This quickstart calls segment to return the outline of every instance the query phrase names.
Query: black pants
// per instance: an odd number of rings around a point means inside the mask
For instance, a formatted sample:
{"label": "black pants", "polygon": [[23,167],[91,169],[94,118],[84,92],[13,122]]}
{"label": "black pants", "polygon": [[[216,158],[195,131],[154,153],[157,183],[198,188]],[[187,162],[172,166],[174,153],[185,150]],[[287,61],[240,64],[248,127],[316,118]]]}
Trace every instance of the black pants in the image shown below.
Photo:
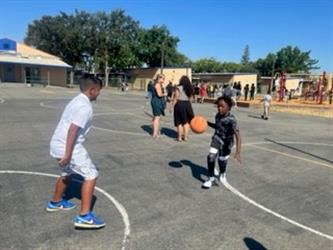
{"label": "black pants", "polygon": [[218,164],[220,169],[220,173],[222,174],[226,172],[227,162],[230,155],[233,144],[233,140],[224,141],[216,135],[214,135],[210,146],[210,151],[207,157],[208,173],[209,177],[213,177],[214,175],[214,170],[215,166],[216,158],[218,158]]}

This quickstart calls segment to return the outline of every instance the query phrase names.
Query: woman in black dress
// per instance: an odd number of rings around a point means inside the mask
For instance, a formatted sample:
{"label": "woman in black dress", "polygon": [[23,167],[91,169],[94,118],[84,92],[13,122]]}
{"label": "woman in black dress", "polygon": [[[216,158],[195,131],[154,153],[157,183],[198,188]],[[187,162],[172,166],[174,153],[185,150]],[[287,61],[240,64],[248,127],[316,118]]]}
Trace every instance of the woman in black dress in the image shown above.
{"label": "woman in black dress", "polygon": [[191,82],[187,76],[182,76],[180,80],[178,85],[175,90],[170,107],[170,112],[172,111],[172,107],[174,107],[174,125],[177,127],[178,141],[183,141],[181,140],[188,141],[188,135],[190,126],[189,125],[194,115],[190,100],[193,95],[193,88]]}

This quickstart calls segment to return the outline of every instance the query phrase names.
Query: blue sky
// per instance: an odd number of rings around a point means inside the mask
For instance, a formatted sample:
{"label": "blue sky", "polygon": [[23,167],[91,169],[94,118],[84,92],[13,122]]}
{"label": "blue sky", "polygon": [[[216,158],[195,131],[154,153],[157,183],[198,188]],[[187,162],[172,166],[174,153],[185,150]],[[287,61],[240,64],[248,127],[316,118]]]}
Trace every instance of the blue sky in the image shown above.
{"label": "blue sky", "polygon": [[288,45],[297,46],[303,51],[311,50],[311,57],[319,60],[320,70],[325,70],[333,73],[333,0],[213,0],[194,0],[190,1],[172,0],[108,0],[83,0],[79,1],[69,0],[57,0],[40,1],[26,0],[22,1],[14,0],[2,0],[0,4],[0,37],[7,37],[19,41],[24,39],[29,24],[45,15],[56,15],[61,11],[72,14],[76,9],[90,12],[103,11],[109,12],[118,8],[124,9],[128,15],[140,22],[142,27],[149,28],[155,25],[166,25],[172,34],[180,39],[177,49],[193,60],[209,57],[213,57],[219,60],[239,62],[244,49],[247,43],[250,47],[250,54],[251,60],[255,60]]}

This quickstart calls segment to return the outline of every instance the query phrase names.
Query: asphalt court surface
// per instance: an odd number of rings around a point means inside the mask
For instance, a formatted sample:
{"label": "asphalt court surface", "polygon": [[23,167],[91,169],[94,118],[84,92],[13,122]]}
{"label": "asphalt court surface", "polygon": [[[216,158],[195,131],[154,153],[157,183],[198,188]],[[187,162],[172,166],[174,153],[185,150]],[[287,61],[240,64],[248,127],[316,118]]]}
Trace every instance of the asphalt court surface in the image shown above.
{"label": "asphalt court surface", "polygon": [[[161,138],[154,140],[149,136],[151,117],[150,105],[143,93],[135,92],[124,94],[114,90],[104,90],[94,106],[95,115],[92,128],[84,145],[101,173],[97,185],[100,189],[95,192],[95,211],[108,223],[104,229],[95,231],[75,230],[72,221],[78,210],[56,213],[46,213],[43,206],[51,196],[55,179],[53,175],[59,174],[56,162],[49,156],[49,141],[66,103],[79,92],[75,89],[51,88],[28,88],[18,85],[0,86],[0,218],[1,222],[0,239],[0,249],[210,249],[333,249],[332,197],[333,177],[333,120],[273,112],[272,119],[265,121],[259,118],[261,110],[241,108],[233,111],[238,120],[242,138],[242,166],[232,158],[228,164],[228,175],[229,189],[221,184],[208,190],[201,189],[201,183],[207,178],[206,158],[213,129],[209,129],[204,135],[191,134],[188,142],[176,142],[172,115],[168,114],[161,121]],[[213,120],[216,109],[212,104],[193,104],[194,112]],[[73,183],[69,194],[73,202],[79,205],[79,183]]]}

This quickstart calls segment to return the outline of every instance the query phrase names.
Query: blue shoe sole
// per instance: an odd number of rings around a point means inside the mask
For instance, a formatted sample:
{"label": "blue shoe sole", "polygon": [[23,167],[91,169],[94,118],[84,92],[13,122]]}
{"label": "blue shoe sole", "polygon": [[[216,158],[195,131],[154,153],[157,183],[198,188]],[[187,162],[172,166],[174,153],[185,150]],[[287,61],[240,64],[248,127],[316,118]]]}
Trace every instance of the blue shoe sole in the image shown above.
{"label": "blue shoe sole", "polygon": [[76,228],[92,229],[96,229],[105,227],[106,224],[105,223],[103,224],[94,224],[82,223],[74,222],[75,229]]}
{"label": "blue shoe sole", "polygon": [[61,207],[56,207],[54,208],[46,207],[46,211],[49,212],[53,212],[64,211],[71,210],[77,207],[78,206],[74,206],[72,207],[65,208]]}

